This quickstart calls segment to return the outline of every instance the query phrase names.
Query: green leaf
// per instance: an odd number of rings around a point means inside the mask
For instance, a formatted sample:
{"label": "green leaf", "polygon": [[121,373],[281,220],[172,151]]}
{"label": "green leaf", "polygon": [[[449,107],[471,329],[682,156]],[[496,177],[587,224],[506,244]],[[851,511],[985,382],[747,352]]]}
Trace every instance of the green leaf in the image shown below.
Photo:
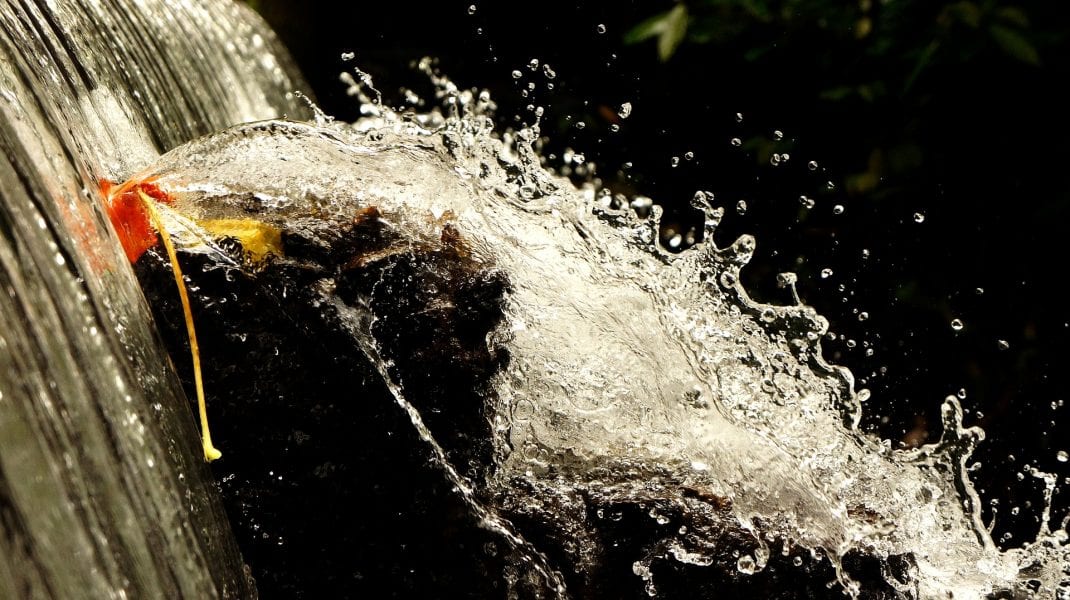
{"label": "green leaf", "polygon": [[1013,6],[1009,6],[998,9],[997,13],[1001,19],[1018,27],[1024,29],[1029,27],[1029,19],[1025,12],[1019,7]]}
{"label": "green leaf", "polygon": [[671,16],[672,10],[652,16],[643,21],[625,33],[623,37],[624,44],[634,44],[655,36],[661,35],[667,28],[667,23]]}
{"label": "green leaf", "polygon": [[744,54],[744,58],[749,62],[757,61],[767,54],[773,48],[769,46],[760,46],[747,50]]}
{"label": "green leaf", "polygon": [[982,15],[981,9],[974,3],[967,0],[964,0],[948,7],[951,13],[957,17],[959,21],[971,27],[976,28],[980,26]]}
{"label": "green leaf", "polygon": [[991,36],[1006,54],[1018,60],[1038,67],[1040,63],[1039,54],[1036,49],[1021,32],[1001,25],[994,25],[989,28]]}
{"label": "green leaf", "polygon": [[917,61],[911,73],[908,77],[904,85],[903,93],[909,92],[920,75],[928,65],[940,45],[938,40],[933,40],[922,52]]}
{"label": "green leaf", "polygon": [[667,15],[665,22],[665,28],[661,33],[658,40],[658,52],[660,60],[664,62],[668,60],[675,52],[680,43],[682,42],[686,35],[688,24],[688,12],[685,4],[677,4]]}
{"label": "green leaf", "polygon": [[627,44],[634,44],[655,36],[659,37],[657,44],[659,57],[663,62],[669,59],[686,36],[688,25],[688,12],[686,6],[681,3],[670,10],[647,19],[628,31],[624,36],[623,41]]}
{"label": "green leaf", "polygon": [[845,85],[831,88],[820,92],[819,97],[822,99],[832,101],[834,102],[843,100],[857,94],[857,87]]}
{"label": "green leaf", "polygon": [[[772,20],[773,16],[770,8],[764,0],[743,0],[741,4],[748,13],[760,22],[768,22]],[[789,7],[786,6],[783,8],[788,11]]]}

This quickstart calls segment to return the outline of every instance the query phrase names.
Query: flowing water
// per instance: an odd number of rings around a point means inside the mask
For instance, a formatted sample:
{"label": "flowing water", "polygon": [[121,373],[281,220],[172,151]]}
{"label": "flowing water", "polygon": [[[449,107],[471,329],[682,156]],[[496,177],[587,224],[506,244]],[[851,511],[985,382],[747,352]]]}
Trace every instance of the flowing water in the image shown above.
{"label": "flowing water", "polygon": [[152,325],[146,304],[101,210],[98,179],[121,180],[168,149],[203,134],[247,120],[304,114],[288,94],[304,85],[279,50],[273,34],[242,5],[213,1],[23,2],[0,2],[0,353],[0,598],[247,597],[253,593],[208,473],[199,456],[183,441],[195,434],[185,399]]}
{"label": "flowing water", "polygon": [[[1053,598],[1070,595],[1066,525],[1045,522],[1035,544],[1001,553],[985,528],[964,464],[984,432],[963,426],[956,398],[944,401],[944,434],[938,443],[909,451],[893,450],[856,428],[865,392],[856,390],[850,373],[823,361],[819,341],[828,323],[808,306],[769,306],[751,301],[738,280],[757,243],[746,235],[724,249],[709,241],[723,213],[704,192],[693,203],[706,214],[705,243],[678,255],[658,246],[658,210],[645,220],[596,189],[580,189],[544,170],[533,147],[537,129],[496,135],[487,116],[490,100],[436,78],[446,111],[402,117],[376,104],[365,105],[368,118],[354,125],[281,121],[238,126],[179,146],[193,137],[237,123],[297,112],[286,93],[301,83],[271,50],[271,36],[237,8],[224,4],[156,5],[98,16],[88,2],[77,10],[4,6],[4,103],[3,295],[0,388],[0,523],[6,535],[0,577],[12,595],[62,596],[67,589],[91,589],[115,596],[245,594],[239,561],[202,466],[179,390],[148,324],[145,306],[95,200],[95,179],[152,178],[178,200],[165,216],[183,252],[234,262],[197,223],[246,215],[251,198],[260,222],[314,239],[374,207],[377,222],[404,241],[392,253],[462,243],[464,258],[508,282],[502,319],[486,337],[485,346],[509,353],[486,396],[494,456],[478,478],[443,450],[445,432],[427,424],[374,334],[375,317],[358,302],[341,301],[332,276],[318,282],[323,310],[338,313],[476,520],[500,537],[540,579],[549,595],[570,596],[558,565],[509,518],[527,514],[567,523],[569,503],[655,505],[648,517],[659,524],[692,497],[705,498],[754,538],[746,553],[719,547],[714,528],[668,528],[630,561],[651,596],[665,585],[651,567],[656,558],[702,567],[729,560],[741,578],[761,573],[775,553],[801,547],[834,566],[830,584],[855,594],[859,585],[840,563],[850,552],[911,557],[907,578],[885,573],[886,583],[905,597],[980,598],[996,593]],[[599,549],[579,524],[573,530],[572,556],[589,556]],[[73,554],[91,569],[59,572]],[[227,104],[216,104],[227,87],[243,90]],[[1056,480],[1039,471],[1050,496]]]}
{"label": "flowing water", "polygon": [[[464,117],[399,117],[388,110],[353,127],[325,122],[315,125],[280,122],[244,126],[176,149],[143,174],[179,197],[177,212],[201,220],[253,215],[283,230],[339,222],[373,206],[385,227],[403,233],[413,247],[436,245],[447,223],[466,241],[474,261],[504,275],[510,283],[504,322],[487,336],[488,345],[506,348],[511,360],[493,381],[496,460],[487,488],[535,506],[550,496],[669,498],[682,488],[729,500],[734,517],[760,541],[753,555],[739,556],[738,567],[743,574],[762,570],[770,551],[757,532],[811,549],[822,548],[834,562],[855,548],[883,556],[911,554],[916,562],[911,591],[921,597],[980,597],[998,591],[1025,593],[1018,572],[1031,564],[1027,578],[1041,582],[1042,597],[1065,592],[1065,531],[1042,531],[1042,539],[1030,550],[999,553],[980,520],[978,499],[965,473],[965,461],[984,432],[962,426],[958,399],[949,396],[944,405],[944,434],[939,443],[911,451],[894,451],[856,429],[861,404],[849,372],[823,362],[818,341],[828,324],[808,306],[764,306],[749,300],[737,277],[754,250],[755,240],[745,236],[723,250],[708,242],[680,255],[666,253],[657,244],[658,212],[643,220],[592,190],[580,190],[542,170],[530,145],[537,132],[521,131],[512,146],[493,138],[479,99],[441,83]],[[663,547],[692,564],[709,564],[717,553],[694,542],[694,534],[666,533]],[[392,388],[452,479],[459,477],[396,381]],[[694,204],[705,211],[707,241],[722,215],[700,191]],[[373,338],[366,314],[340,306],[361,339]],[[189,252],[216,252],[203,234],[185,235]],[[636,574],[649,580],[648,591],[658,591],[643,556],[636,556]],[[482,517],[516,544],[529,547],[500,520]],[[473,497],[472,484],[457,484],[478,515],[488,511]],[[325,307],[335,301],[333,279],[320,285]],[[387,380],[392,376],[376,350],[370,351]],[[839,570],[843,589],[854,592],[857,584]]]}

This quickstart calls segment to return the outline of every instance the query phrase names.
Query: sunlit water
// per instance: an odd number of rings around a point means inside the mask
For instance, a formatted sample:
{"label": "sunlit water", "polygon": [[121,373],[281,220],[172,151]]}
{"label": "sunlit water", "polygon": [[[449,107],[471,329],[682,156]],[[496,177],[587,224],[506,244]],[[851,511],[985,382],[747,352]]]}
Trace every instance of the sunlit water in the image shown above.
{"label": "sunlit water", "polygon": [[[658,247],[658,212],[643,220],[594,189],[580,189],[544,170],[532,146],[537,130],[495,136],[486,113],[490,101],[437,80],[447,112],[406,117],[370,104],[358,125],[283,122],[246,125],[179,146],[194,137],[246,121],[299,113],[287,92],[301,84],[273,52],[270,34],[237,7],[221,3],[157,4],[105,13],[88,3],[33,9],[3,5],[2,192],[0,278],[0,505],[18,518],[0,520],[0,588],[6,595],[123,597],[245,595],[239,560],[200,462],[196,435],[124,258],[99,209],[96,180],[153,176],[180,201],[166,216],[184,252],[217,253],[194,220],[235,216],[230,199],[254,195],[265,209],[258,217],[284,230],[343,221],[370,205],[414,246],[440,246],[446,225],[460,233],[475,260],[509,280],[505,319],[486,342],[509,351],[490,396],[495,451],[486,479],[468,480],[446,454],[381,357],[365,312],[337,303],[324,284],[324,308],[348,316],[352,331],[475,518],[523,556],[549,591],[569,595],[556,566],[505,517],[505,512],[550,511],[558,497],[679,499],[683,489],[719,500],[742,527],[755,531],[755,550],[735,560],[742,577],[762,570],[774,548],[766,537],[820,552],[835,564],[852,548],[882,556],[912,554],[916,564],[907,592],[926,598],[978,598],[1003,590],[1027,597],[1031,579],[1039,597],[1068,596],[1066,525],[1045,522],[1035,545],[1000,553],[979,518],[978,500],[963,468],[970,451],[984,436],[978,428],[962,428],[958,401],[946,399],[942,441],[913,451],[894,450],[856,429],[861,402],[849,372],[824,363],[818,342],[828,323],[807,306],[763,306],[749,300],[738,279],[757,242],[746,236],[722,250],[708,241],[678,255]],[[682,563],[709,566],[719,552],[709,530],[666,533],[661,547]],[[645,555],[636,555],[634,573],[655,596],[659,585]],[[705,212],[707,241],[723,213],[699,192],[694,203]],[[850,576],[837,568],[839,586],[855,592]],[[1055,479],[1038,472],[1051,495]]]}

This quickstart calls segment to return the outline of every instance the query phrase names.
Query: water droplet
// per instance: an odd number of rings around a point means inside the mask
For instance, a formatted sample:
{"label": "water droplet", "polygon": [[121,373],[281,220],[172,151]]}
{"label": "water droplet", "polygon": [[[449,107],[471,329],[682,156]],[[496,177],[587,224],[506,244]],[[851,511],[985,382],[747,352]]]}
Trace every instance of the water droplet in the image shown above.
{"label": "water droplet", "polygon": [[977,287],[974,291],[976,295],[980,295],[979,296],[984,294],[984,289],[980,287]]}
{"label": "water droplet", "polygon": [[1008,342],[1002,339],[997,341],[997,346],[999,350],[1008,350],[1010,346]]}
{"label": "water droplet", "polygon": [[859,313],[858,318],[859,321],[864,321],[868,320],[869,317],[868,312],[862,311],[864,312]]}
{"label": "water droplet", "polygon": [[778,166],[780,164],[781,160],[781,155],[779,154],[774,153],[770,158],[770,164],[774,166]]}
{"label": "water droplet", "polygon": [[834,182],[830,180],[826,182],[826,189],[830,191],[835,190],[836,186]]}
{"label": "water droplet", "polygon": [[622,119],[627,119],[631,115],[632,111],[632,104],[629,102],[623,102],[617,112],[618,116]]}
{"label": "water droplet", "polygon": [[1070,461],[1070,455],[1065,450],[1061,450],[1057,452],[1056,457],[1059,462],[1065,463]]}
{"label": "water droplet", "polygon": [[967,393],[965,389],[964,388],[960,388],[956,394],[956,396],[960,399],[964,399],[967,397]]}
{"label": "water droplet", "polygon": [[735,115],[735,119],[737,123],[742,123],[743,119],[743,114],[739,112],[738,111]]}
{"label": "water droplet", "polygon": [[731,145],[737,147],[741,146],[742,142],[740,138],[732,138],[730,141]]}
{"label": "water droplet", "polygon": [[540,63],[538,59],[533,58],[529,61],[528,66],[530,70],[534,71],[538,69]]}
{"label": "water droplet", "polygon": [[630,201],[630,206],[637,214],[639,216],[643,218],[649,213],[653,205],[652,199],[644,196],[637,196]]}
{"label": "water droplet", "polygon": [[620,129],[619,125],[614,123],[609,126],[609,131],[615,133],[619,131]]}
{"label": "water droplet", "polygon": [[924,222],[925,220],[925,216],[924,214],[920,212],[916,212],[913,216],[914,221],[919,224]]}
{"label": "water droplet", "polygon": [[519,70],[513,70],[511,74],[514,79],[520,79],[523,75],[521,71]]}
{"label": "water droplet", "polygon": [[835,205],[832,211],[834,215],[839,215],[843,214],[845,209],[843,205]]}
{"label": "water droplet", "polygon": [[862,249],[862,257],[863,259],[867,259],[869,258],[871,253],[869,249]]}
{"label": "water droplet", "polygon": [[964,324],[961,320],[956,318],[952,320],[950,324],[953,330],[960,331],[964,328]]}
{"label": "water droplet", "polygon": [[603,24],[598,24],[596,27],[596,32],[599,34],[605,34],[607,30],[606,26]]}
{"label": "water droplet", "polygon": [[653,519],[660,525],[665,525],[669,523],[670,519],[656,510],[657,509],[651,509],[648,513],[649,517]]}
{"label": "water droplet", "polygon": [[671,157],[671,165],[673,168],[678,167],[678,166],[680,162],[680,158],[676,156]]}
{"label": "water droplet", "polygon": [[778,141],[782,140],[784,135],[782,131],[778,130],[774,130],[772,136],[774,140]]}
{"label": "water droplet", "polygon": [[543,64],[543,72],[546,78],[551,79],[556,78],[556,72],[551,68],[549,64]]}
{"label": "water droplet", "polygon": [[739,215],[744,215],[747,211],[747,204],[745,200],[739,200],[736,205],[736,210]]}
{"label": "water droplet", "polygon": [[694,153],[690,151],[689,151],[684,154],[684,159],[689,161],[694,159]]}
{"label": "water droplet", "polygon": [[796,556],[792,559],[792,563],[795,567],[799,567],[802,565],[803,561],[802,557],[800,556]]}
{"label": "water droplet", "polygon": [[653,576],[648,565],[644,565],[640,560],[633,563],[632,568],[633,573],[641,578],[645,583],[644,588],[646,593],[651,597],[655,597],[657,594],[657,590],[653,583]]}
{"label": "water droplet", "polygon": [[575,124],[576,129],[581,130],[583,130],[586,126],[585,122],[581,121],[580,121]]}
{"label": "water droplet", "polygon": [[720,282],[723,287],[727,288],[731,288],[735,286],[737,281],[737,278],[735,274],[729,271],[723,272],[720,277]]}
{"label": "water droplet", "polygon": [[809,161],[807,166],[810,171],[814,171],[818,169],[819,168],[819,164],[815,161]]}
{"label": "water droplet", "polygon": [[815,201],[812,199],[804,195],[799,197],[799,203],[805,208],[810,209],[815,206]]}
{"label": "water droplet", "polygon": [[477,5],[473,4],[468,7],[468,14],[471,15],[476,13],[477,11]]}
{"label": "water droplet", "polygon": [[821,278],[825,279],[826,278],[830,277],[833,273],[832,269],[828,268],[824,268],[820,273]]}
{"label": "water droplet", "polygon": [[750,575],[754,573],[756,569],[756,564],[754,558],[749,555],[742,555],[737,562],[737,570],[744,574]]}
{"label": "water droplet", "polygon": [[351,52],[345,52],[341,53],[340,57],[342,61],[352,61],[355,57],[355,53],[350,51]]}

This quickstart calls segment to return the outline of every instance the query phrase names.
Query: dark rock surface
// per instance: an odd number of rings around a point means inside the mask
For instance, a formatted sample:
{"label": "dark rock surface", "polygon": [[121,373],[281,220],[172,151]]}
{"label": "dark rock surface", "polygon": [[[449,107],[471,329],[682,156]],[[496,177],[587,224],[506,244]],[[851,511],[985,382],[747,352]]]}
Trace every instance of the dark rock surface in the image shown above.
{"label": "dark rock surface", "polygon": [[[460,234],[446,222],[437,244],[415,243],[380,225],[377,209],[369,206],[348,222],[283,232],[284,258],[273,258],[256,268],[228,268],[226,261],[242,262],[242,248],[234,239],[221,242],[225,254],[185,253],[179,255],[190,281],[214,436],[225,457],[213,464],[230,518],[264,598],[373,597],[553,597],[530,571],[530,560],[476,522],[368,357],[367,332],[374,338],[373,348],[459,471],[474,484],[482,500],[508,519],[562,574],[571,598],[646,598],[652,588],[660,598],[840,598],[845,594],[828,559],[773,538],[762,543],[731,514],[728,500],[679,485],[656,471],[633,471],[617,486],[591,486],[561,478],[557,486],[517,478],[507,489],[485,489],[486,474],[494,465],[490,416],[496,399],[488,381],[509,357],[496,335],[509,285],[507,275],[471,259]],[[188,387],[191,380],[186,336],[170,270],[158,251],[145,255],[136,268],[157,320]],[[863,585],[862,598],[913,598],[910,556],[882,559],[853,552],[844,561],[844,570]],[[748,576],[738,569],[739,556],[769,552],[767,566]]]}

